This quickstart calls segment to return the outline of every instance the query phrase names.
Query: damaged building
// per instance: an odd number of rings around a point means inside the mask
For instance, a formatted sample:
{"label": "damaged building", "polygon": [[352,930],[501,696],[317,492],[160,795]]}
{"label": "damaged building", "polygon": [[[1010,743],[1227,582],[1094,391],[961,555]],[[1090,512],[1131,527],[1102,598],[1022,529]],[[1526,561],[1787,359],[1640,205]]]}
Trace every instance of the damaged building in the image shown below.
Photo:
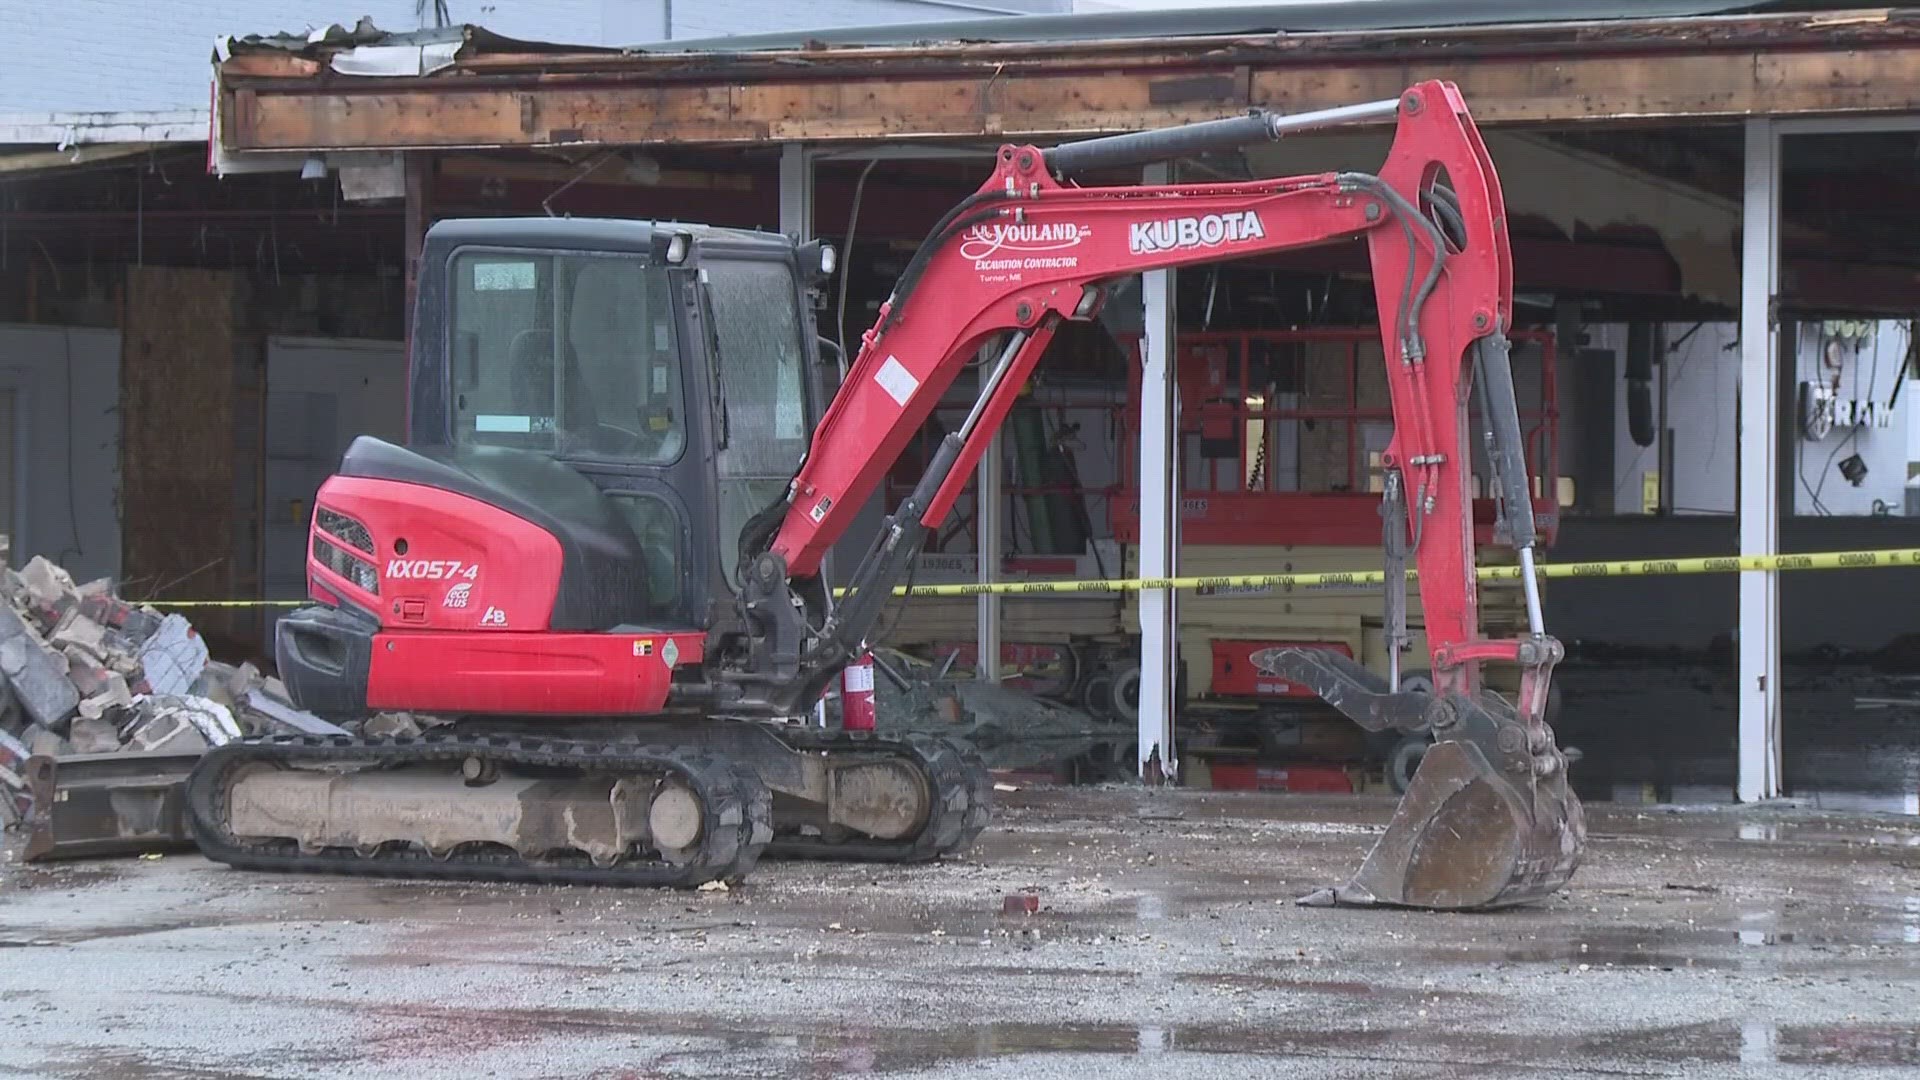
{"label": "damaged building", "polygon": [[[1908,382],[1920,264],[1902,241],[1916,210],[1904,179],[1920,141],[1904,73],[1920,54],[1920,19],[1902,9],[1699,0],[1576,20],[1553,5],[1380,3],[1069,15],[1058,4],[1015,18],[766,32],[632,20],[539,21],[510,3],[423,19],[417,5],[315,19],[236,4],[218,30],[211,112],[175,93],[175,115],[12,127],[3,191],[0,416],[13,416],[9,503],[18,566],[35,554],[192,620],[219,657],[268,665],[275,606],[168,609],[169,601],[298,602],[313,493],[355,434],[402,439],[410,262],[427,225],[442,218],[553,214],[700,221],[832,240],[845,270],[817,300],[822,334],[852,350],[928,227],[974,189],[995,147],[1275,109],[1286,113],[1392,97],[1421,77],[1457,80],[1484,130],[1507,196],[1516,271],[1518,375],[1549,562],[1904,548],[1920,543],[1908,492],[1920,445]],[[1098,326],[1060,335],[1002,436],[999,457],[919,562],[916,583],[1372,569],[1381,563],[1378,456],[1389,430],[1365,252],[1355,243],[1168,275],[1129,287]],[[1915,653],[1902,599],[1920,584],[1905,568],[1776,575],[1638,576],[1550,583],[1547,625],[1569,645],[1553,708],[1586,798],[1634,801],[1752,800],[1782,793],[1915,812]],[[1098,726],[1105,760],[1180,759],[1185,783],[1346,790],[1392,782],[1398,745],[1361,740],[1255,661],[1263,649],[1306,641],[1376,663],[1384,643],[1376,593],[1272,586],[1190,592],[930,597],[906,605],[886,642],[959,674],[1012,683]],[[1238,155],[1181,161],[1170,176],[1198,181],[1302,174],[1379,160],[1387,131],[1297,137]],[[960,385],[844,546],[861,549],[940,435],[964,418],[971,390]],[[1149,381],[1145,289],[1161,289],[1174,317],[1171,384]],[[1143,490],[1139,461],[1178,451],[1178,492]],[[1522,618],[1516,591],[1489,585],[1480,599],[1491,627]],[[1141,418],[1172,395],[1181,403],[1166,425]]]}

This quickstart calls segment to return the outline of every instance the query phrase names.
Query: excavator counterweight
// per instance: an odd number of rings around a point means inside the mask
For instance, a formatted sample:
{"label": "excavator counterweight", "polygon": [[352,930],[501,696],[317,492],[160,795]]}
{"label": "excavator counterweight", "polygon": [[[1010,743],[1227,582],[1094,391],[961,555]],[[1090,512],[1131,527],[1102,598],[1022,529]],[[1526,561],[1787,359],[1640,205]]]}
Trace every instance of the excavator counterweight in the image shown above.
{"label": "excavator counterweight", "polygon": [[[742,876],[761,854],[912,862],[962,850],[986,824],[991,787],[977,758],[951,742],[812,728],[805,720],[843,668],[870,649],[879,613],[931,531],[939,527],[1060,325],[1095,318],[1117,285],[1138,274],[1362,238],[1370,253],[1395,428],[1383,464],[1389,578],[1418,567],[1433,689],[1418,694],[1330,654],[1290,651],[1274,661],[1363,726],[1435,738],[1390,826],[1355,879],[1308,900],[1477,910],[1540,898],[1563,885],[1579,861],[1585,830],[1543,711],[1560,646],[1546,632],[1531,575],[1526,636],[1496,641],[1479,633],[1469,496],[1470,440],[1484,441],[1501,512],[1499,534],[1531,569],[1536,531],[1505,340],[1512,316],[1512,271],[1498,177],[1456,87],[1426,81],[1396,99],[1289,117],[1268,113],[1055,146],[1002,146],[987,182],[934,226],[843,373],[818,348],[807,291],[832,270],[829,249],[759,233],[680,224],[572,219],[442,221],[429,230],[418,276],[407,447],[361,438],[316,498],[308,570],[314,605],[281,623],[280,672],[301,707],[336,717],[397,708],[454,719],[425,740],[248,741],[220,748],[195,771],[187,802],[202,849],[237,866],[686,886]],[[1081,187],[1076,175],[1224,149],[1316,127],[1392,119],[1396,138],[1381,169],[1221,183]],[[988,353],[974,406],[836,590],[823,573],[826,556],[964,367]],[[1511,704],[1481,686],[1484,664],[1517,664],[1521,691]],[[1406,641],[1404,589],[1389,589],[1388,639]],[[1486,430],[1467,430],[1473,393]]]}

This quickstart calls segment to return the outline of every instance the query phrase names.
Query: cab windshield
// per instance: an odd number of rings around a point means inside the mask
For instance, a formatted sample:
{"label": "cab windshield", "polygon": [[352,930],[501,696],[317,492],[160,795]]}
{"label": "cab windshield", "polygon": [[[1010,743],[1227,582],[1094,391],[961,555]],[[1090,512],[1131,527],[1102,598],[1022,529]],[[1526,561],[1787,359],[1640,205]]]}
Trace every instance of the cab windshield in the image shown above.
{"label": "cab windshield", "polygon": [[676,337],[666,273],[633,257],[481,252],[460,254],[454,259],[452,357],[456,441],[463,445],[491,445],[642,464],[669,464],[683,453],[686,438]]}

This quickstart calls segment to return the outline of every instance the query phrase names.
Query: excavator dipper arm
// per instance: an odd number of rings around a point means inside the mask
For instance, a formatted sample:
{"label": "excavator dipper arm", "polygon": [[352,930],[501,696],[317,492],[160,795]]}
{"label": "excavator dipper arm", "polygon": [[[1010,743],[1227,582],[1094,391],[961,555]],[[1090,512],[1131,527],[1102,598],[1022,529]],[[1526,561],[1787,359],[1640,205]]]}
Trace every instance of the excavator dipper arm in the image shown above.
{"label": "excavator dipper arm", "polygon": [[[1238,259],[1363,237],[1369,246],[1395,428],[1383,461],[1406,512],[1388,516],[1408,532],[1389,551],[1412,549],[1435,673],[1431,700],[1412,701],[1358,665],[1295,653],[1286,665],[1365,726],[1430,727],[1442,741],[1428,757],[1452,775],[1411,791],[1405,805],[1436,799],[1425,820],[1384,838],[1369,867],[1390,847],[1394,865],[1370,877],[1366,870],[1332,899],[1458,907],[1493,906],[1549,893],[1570,875],[1582,830],[1543,716],[1549,673],[1561,650],[1544,632],[1529,578],[1530,634],[1497,642],[1479,636],[1470,506],[1467,407],[1477,368],[1505,536],[1530,566],[1534,529],[1504,336],[1511,315],[1513,275],[1496,170],[1455,86],[1427,81],[1393,100],[1298,117],[1264,114],[1055,147],[1004,146],[989,181],[940,221],[907,268],[827,411],[785,500],[749,528],[742,556],[752,561],[742,601],[754,639],[745,664],[724,673],[737,708],[792,713],[804,710],[866,640],[887,598],[929,530],[940,525],[1062,320],[1093,319],[1113,286],[1142,271]],[[1392,148],[1378,173],[1344,172],[1230,183],[1080,187],[1062,176],[1262,141],[1299,128],[1390,116],[1398,122]],[[822,560],[958,375],[985,352],[979,395],[965,423],[942,443],[918,487],[887,521],[834,607],[817,579]],[[1461,852],[1431,845],[1432,832],[1475,827],[1510,817],[1504,854],[1468,853],[1498,869],[1461,871]],[[1486,661],[1518,662],[1523,670],[1517,710],[1482,692],[1478,673]],[[1477,730],[1462,752],[1448,737]]]}

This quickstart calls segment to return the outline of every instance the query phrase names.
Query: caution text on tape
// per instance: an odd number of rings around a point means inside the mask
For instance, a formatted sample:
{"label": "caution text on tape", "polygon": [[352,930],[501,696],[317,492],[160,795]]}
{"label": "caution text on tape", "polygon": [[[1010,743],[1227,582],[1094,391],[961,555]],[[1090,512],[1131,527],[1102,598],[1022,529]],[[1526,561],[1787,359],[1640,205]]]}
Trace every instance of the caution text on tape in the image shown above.
{"label": "caution text on tape", "polygon": [[[895,588],[894,595],[929,596],[1025,595],[1075,593],[1120,593],[1156,589],[1184,590],[1277,587],[1332,590],[1384,585],[1384,570],[1308,573],[1281,573],[1241,575],[948,584]],[[1536,573],[1543,578],[1605,578],[1749,572],[1775,572],[1902,567],[1920,567],[1920,548],[1759,556],[1726,556],[1536,564]],[[1523,575],[1519,566],[1482,566],[1475,571],[1482,582],[1518,582]],[[1417,571],[1408,571],[1408,579],[1418,579]]]}

